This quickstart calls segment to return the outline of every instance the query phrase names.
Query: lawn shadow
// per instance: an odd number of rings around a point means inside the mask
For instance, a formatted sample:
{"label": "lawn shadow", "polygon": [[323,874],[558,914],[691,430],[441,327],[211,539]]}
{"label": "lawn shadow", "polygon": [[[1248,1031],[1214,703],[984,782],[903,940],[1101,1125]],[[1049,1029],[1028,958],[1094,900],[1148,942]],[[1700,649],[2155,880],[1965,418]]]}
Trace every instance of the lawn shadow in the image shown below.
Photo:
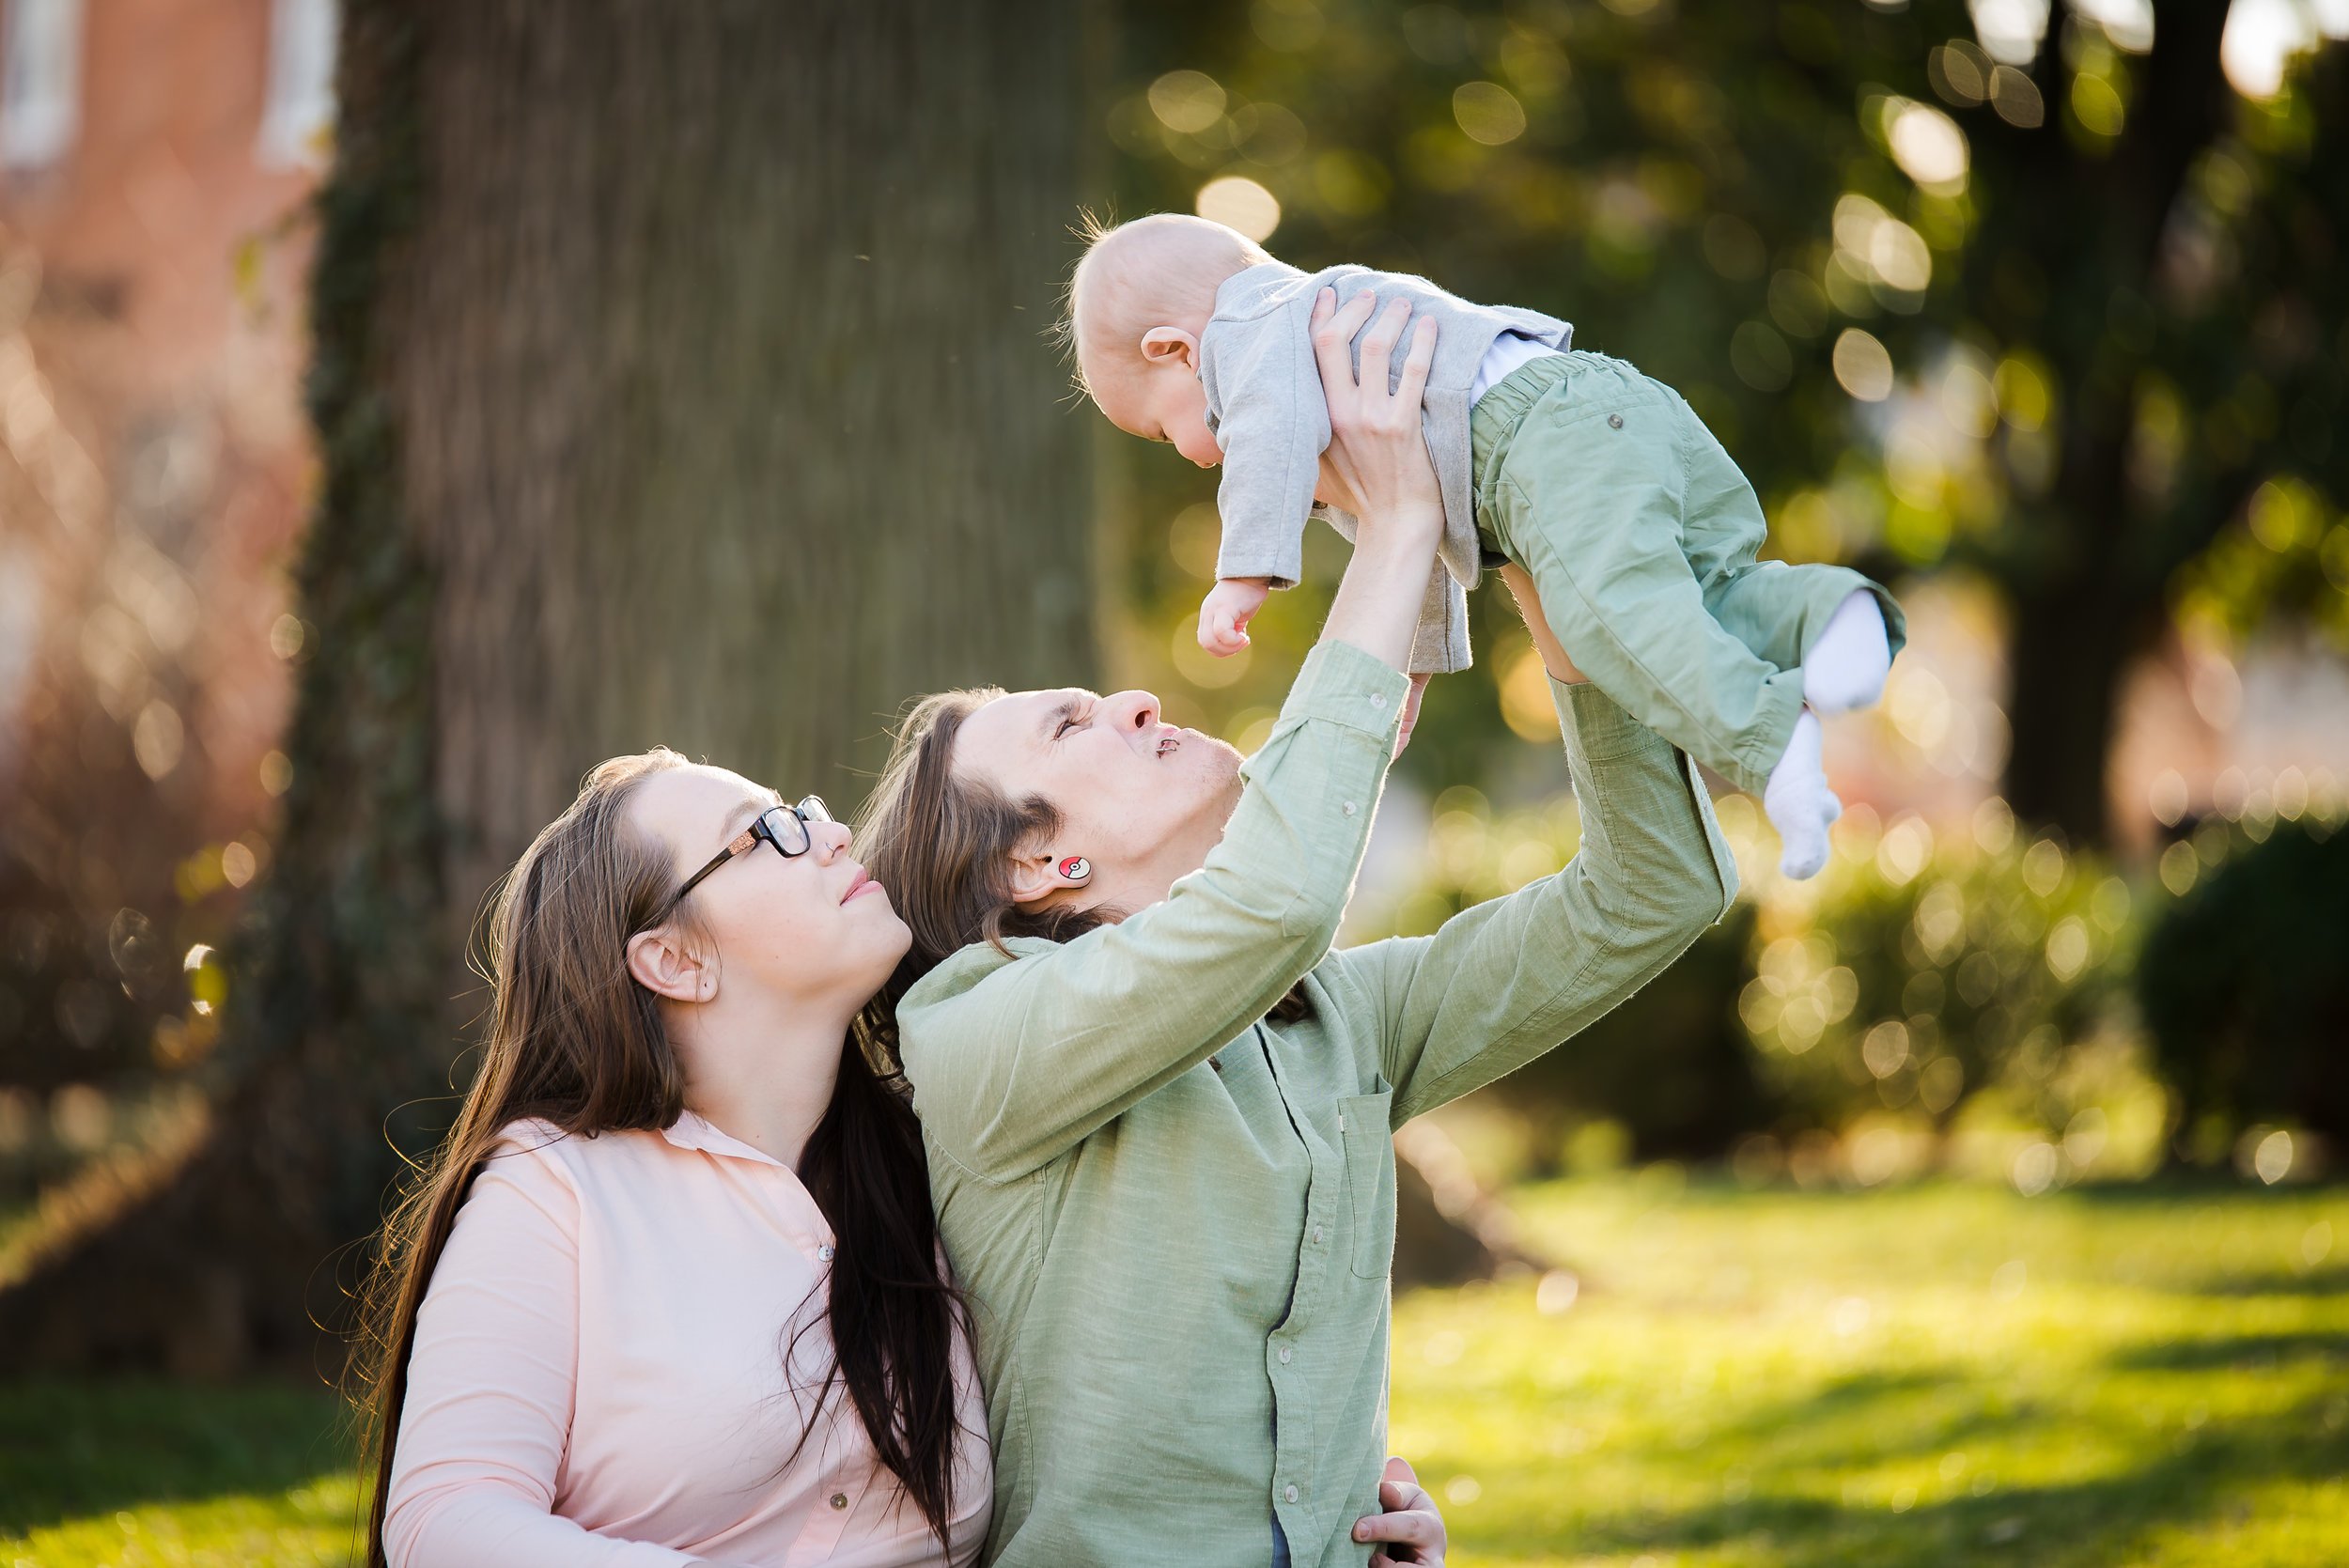
{"label": "lawn shadow", "polygon": [[2191,1340],[2170,1340],[2126,1348],[2108,1358],[2107,1364],[2115,1368],[2142,1371],[2252,1370],[2273,1369],[2281,1360],[2309,1357],[2349,1359],[2349,1333],[2310,1331],[2228,1336]]}
{"label": "lawn shadow", "polygon": [[2116,1179],[2085,1181],[2062,1189],[2059,1201],[2069,1204],[2111,1208],[2167,1208],[2185,1202],[2221,1201],[2228,1203],[2291,1204],[2320,1196],[2349,1195],[2349,1187],[2336,1181],[2313,1186],[2297,1184],[2271,1187],[2228,1172],[2186,1170],[2169,1170],[2142,1179]]}
{"label": "lawn shadow", "polygon": [[[2349,1433],[2325,1418],[2336,1396],[2326,1391],[2286,1410],[2233,1421],[2214,1421],[2140,1466],[2092,1480],[2042,1485],[2002,1484],[1986,1495],[1953,1497],[1896,1512],[1886,1506],[1761,1492],[1698,1507],[1601,1517],[1567,1543],[1527,1528],[1477,1537],[1478,1549],[1501,1554],[1631,1553],[1712,1550],[1742,1546],[1742,1560],[1771,1568],[1805,1568],[1820,1562],[1868,1561],[1884,1566],[2017,1560],[2051,1564],[2099,1564],[2124,1560],[2128,1545],[2161,1529],[2207,1517],[2224,1507],[2229,1491],[2282,1482],[2326,1483],[2349,1468]],[[1970,1429],[2009,1424],[1999,1417],[1961,1423]]]}
{"label": "lawn shadow", "polygon": [[148,1503],[191,1501],[226,1495],[280,1493],[350,1467],[339,1426],[340,1405],[326,1390],[279,1383],[205,1387],[148,1380],[66,1380],[36,1378],[0,1382],[0,1536],[21,1536],[33,1529]]}
{"label": "lawn shadow", "polygon": [[1963,1388],[1970,1380],[1958,1371],[1897,1370],[1868,1370],[1831,1378],[1808,1392],[1756,1406],[1734,1420],[1710,1428],[1717,1441],[1735,1442],[1780,1437],[1793,1428],[1838,1421],[1862,1413],[1882,1402],[1910,1399]]}
{"label": "lawn shadow", "polygon": [[2274,1270],[2257,1273],[2232,1272],[2178,1287],[2181,1293],[2209,1297],[2227,1298],[2260,1296],[2328,1296],[2349,1295],[2349,1264],[2305,1270]]}

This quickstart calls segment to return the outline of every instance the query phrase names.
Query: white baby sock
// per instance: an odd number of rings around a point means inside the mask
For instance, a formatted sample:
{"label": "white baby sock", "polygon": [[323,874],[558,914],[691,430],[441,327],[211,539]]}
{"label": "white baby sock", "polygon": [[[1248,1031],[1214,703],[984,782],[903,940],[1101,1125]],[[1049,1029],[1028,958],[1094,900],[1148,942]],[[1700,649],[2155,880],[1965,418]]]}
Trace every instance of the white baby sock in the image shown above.
{"label": "white baby sock", "polygon": [[1834,713],[1872,705],[1881,697],[1891,660],[1883,614],[1872,593],[1855,590],[1837,608],[1806,656],[1802,668],[1804,698],[1810,706],[1821,713]]}
{"label": "white baby sock", "polygon": [[1842,815],[1842,805],[1825,779],[1822,757],[1822,731],[1816,715],[1807,708],[1798,717],[1790,744],[1767,779],[1764,795],[1765,811],[1782,840],[1781,873],[1793,879],[1808,879],[1823,868],[1829,851],[1828,829]]}

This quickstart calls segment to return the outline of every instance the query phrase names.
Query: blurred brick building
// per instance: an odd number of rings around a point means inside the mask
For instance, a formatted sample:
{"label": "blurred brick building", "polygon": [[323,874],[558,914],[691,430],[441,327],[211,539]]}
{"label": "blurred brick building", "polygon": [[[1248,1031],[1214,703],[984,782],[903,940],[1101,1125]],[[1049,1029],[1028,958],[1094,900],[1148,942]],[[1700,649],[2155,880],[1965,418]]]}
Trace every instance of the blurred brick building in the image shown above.
{"label": "blurred brick building", "polygon": [[[299,624],[287,621],[283,569],[303,514],[312,467],[300,394],[309,198],[321,168],[333,116],[334,0],[0,0],[0,803],[37,764],[27,746],[103,750],[103,738],[57,722],[60,706],[95,705],[131,739],[134,762],[217,846],[250,831],[283,772],[272,751],[288,704],[285,655],[298,643]],[[231,882],[249,877],[249,862],[230,855]]]}

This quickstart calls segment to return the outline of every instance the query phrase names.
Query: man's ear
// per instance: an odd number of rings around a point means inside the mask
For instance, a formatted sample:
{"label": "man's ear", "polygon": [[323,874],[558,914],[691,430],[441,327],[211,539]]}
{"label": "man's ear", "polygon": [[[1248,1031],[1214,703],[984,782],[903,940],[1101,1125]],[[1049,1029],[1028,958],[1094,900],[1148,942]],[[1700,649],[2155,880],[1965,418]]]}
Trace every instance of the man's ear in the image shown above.
{"label": "man's ear", "polygon": [[681,934],[672,927],[666,926],[637,934],[628,941],[626,955],[630,975],[649,991],[669,1001],[690,1003],[712,1001],[717,993],[718,969],[714,959],[704,959],[688,948]]}
{"label": "man's ear", "polygon": [[1174,362],[1195,373],[1199,363],[1199,344],[1193,334],[1173,326],[1158,326],[1147,330],[1140,342],[1144,362],[1153,365]]}
{"label": "man's ear", "polygon": [[1055,874],[1053,859],[1047,851],[1037,850],[1033,853],[1016,852],[1011,857],[1011,894],[1016,905],[1032,906],[1066,884]]}

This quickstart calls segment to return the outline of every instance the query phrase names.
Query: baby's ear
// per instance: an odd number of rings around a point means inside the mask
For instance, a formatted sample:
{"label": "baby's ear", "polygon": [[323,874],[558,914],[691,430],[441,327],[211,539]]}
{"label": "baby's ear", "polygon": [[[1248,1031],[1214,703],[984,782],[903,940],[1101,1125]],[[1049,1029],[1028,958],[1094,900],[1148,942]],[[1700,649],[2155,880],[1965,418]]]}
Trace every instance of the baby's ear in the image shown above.
{"label": "baby's ear", "polygon": [[1140,341],[1144,361],[1153,365],[1170,362],[1178,363],[1187,369],[1196,371],[1198,365],[1198,341],[1193,334],[1174,326],[1159,326],[1148,329]]}

